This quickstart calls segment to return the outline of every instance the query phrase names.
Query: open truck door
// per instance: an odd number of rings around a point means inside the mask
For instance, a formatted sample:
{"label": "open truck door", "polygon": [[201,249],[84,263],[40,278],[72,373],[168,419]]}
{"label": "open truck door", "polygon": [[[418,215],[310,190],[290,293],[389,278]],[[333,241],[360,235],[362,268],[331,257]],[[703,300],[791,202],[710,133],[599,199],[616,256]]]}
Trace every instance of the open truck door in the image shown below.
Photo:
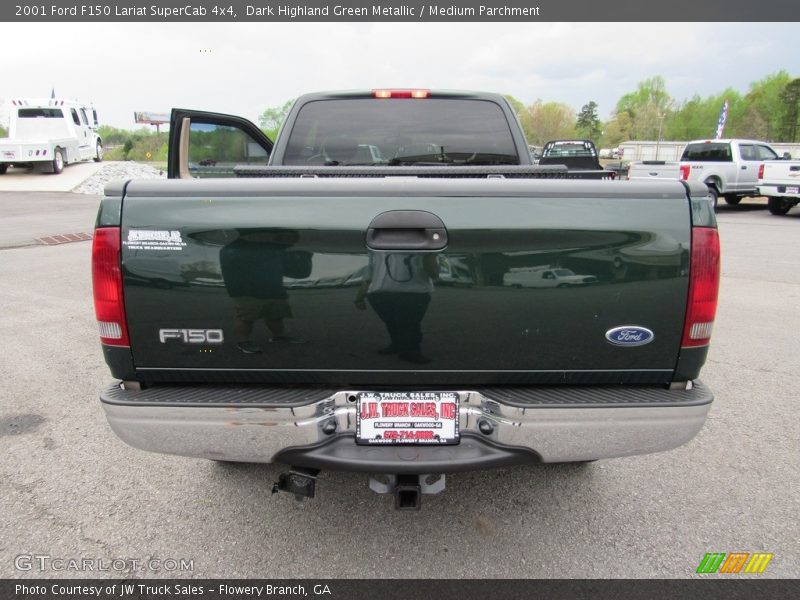
{"label": "open truck door", "polygon": [[183,109],[173,109],[171,113],[168,161],[168,177],[172,179],[236,177],[235,167],[243,165],[264,165],[268,162],[274,143],[252,122],[237,116]]}

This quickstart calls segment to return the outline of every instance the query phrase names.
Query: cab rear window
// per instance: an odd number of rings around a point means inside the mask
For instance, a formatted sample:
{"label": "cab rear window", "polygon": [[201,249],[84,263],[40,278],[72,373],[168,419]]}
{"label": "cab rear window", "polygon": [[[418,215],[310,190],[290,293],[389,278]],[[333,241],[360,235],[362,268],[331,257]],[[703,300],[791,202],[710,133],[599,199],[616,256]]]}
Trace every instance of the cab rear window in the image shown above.
{"label": "cab rear window", "polygon": [[349,98],[309,102],[300,109],[291,131],[283,163],[287,165],[360,165],[459,164],[519,164],[519,158],[508,121],[501,107],[492,101],[453,98],[403,99]]}
{"label": "cab rear window", "polygon": [[545,146],[542,157],[597,157],[595,146],[588,142],[553,142]]}
{"label": "cab rear window", "polygon": [[62,109],[58,108],[21,108],[18,112],[18,118],[62,118],[64,117]]}
{"label": "cab rear window", "polygon": [[681,159],[683,161],[727,162],[732,160],[730,144],[726,143],[701,143],[699,144],[689,144],[685,149]]}

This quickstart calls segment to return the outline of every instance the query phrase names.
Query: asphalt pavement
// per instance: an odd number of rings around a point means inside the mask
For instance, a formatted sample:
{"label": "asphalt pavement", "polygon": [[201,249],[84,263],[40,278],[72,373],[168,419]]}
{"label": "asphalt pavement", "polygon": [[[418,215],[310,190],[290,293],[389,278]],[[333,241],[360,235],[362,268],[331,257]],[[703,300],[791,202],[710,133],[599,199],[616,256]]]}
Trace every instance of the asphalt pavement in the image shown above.
{"label": "asphalt pavement", "polygon": [[[800,208],[783,217],[772,216],[757,203],[721,207],[718,214],[724,255],[721,298],[710,356],[702,377],[717,396],[707,424],[695,440],[671,452],[597,462],[586,466],[553,465],[449,475],[444,494],[424,497],[420,513],[394,512],[391,498],[370,492],[365,475],[322,472],[314,501],[296,502],[290,495],[269,493],[283,467],[275,465],[222,465],[206,461],[144,453],[124,445],[108,428],[97,395],[111,379],[102,358],[92,309],[89,242],[49,246],[18,244],[22,240],[69,231],[91,231],[97,199],[72,195],[0,193],[0,279],[0,373],[4,374],[0,410],[0,577],[184,576],[205,577],[667,577],[691,577],[706,552],[769,552],[775,555],[762,577],[800,576],[800,473],[797,360],[800,355]],[[163,561],[130,573],[89,571],[19,570],[21,555],[69,559]],[[167,559],[193,561],[182,570]]]}
{"label": "asphalt pavement", "polygon": [[17,247],[37,244],[36,239],[48,236],[70,233],[92,233],[101,196],[53,192],[19,192],[0,192],[0,248]]}
{"label": "asphalt pavement", "polygon": [[66,165],[61,174],[35,172],[29,169],[11,168],[0,177],[0,192],[29,191],[69,192],[93,174],[101,169],[106,163],[87,162]]}

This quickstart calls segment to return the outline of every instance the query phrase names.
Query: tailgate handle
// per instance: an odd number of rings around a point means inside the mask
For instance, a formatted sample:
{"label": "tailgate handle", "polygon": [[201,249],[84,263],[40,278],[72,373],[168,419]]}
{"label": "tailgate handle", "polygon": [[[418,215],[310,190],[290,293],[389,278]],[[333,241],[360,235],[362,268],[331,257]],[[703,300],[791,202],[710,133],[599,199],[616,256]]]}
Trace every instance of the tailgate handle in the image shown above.
{"label": "tailgate handle", "polygon": [[410,210],[397,210],[382,213],[376,216],[368,226],[366,237],[366,246],[372,250],[385,250],[436,251],[444,249],[447,245],[448,241],[447,231],[443,222],[437,215],[426,211]]}

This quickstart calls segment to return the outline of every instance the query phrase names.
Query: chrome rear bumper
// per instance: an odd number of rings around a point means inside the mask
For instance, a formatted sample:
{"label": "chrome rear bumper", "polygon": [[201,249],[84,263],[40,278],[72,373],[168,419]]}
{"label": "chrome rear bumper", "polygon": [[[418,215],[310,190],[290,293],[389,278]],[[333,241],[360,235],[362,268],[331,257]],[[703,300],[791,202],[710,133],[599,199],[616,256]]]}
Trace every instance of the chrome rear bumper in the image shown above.
{"label": "chrome rear bumper", "polygon": [[713,399],[710,390],[697,381],[690,390],[671,390],[649,387],[609,387],[511,388],[512,393],[499,388],[459,392],[461,444],[441,447],[397,446],[372,447],[355,445],[356,413],[353,391],[293,391],[278,398],[259,388],[164,386],[147,390],[124,390],[117,385],[106,390],[100,397],[110,426],[123,441],[141,450],[217,460],[249,462],[290,462],[302,466],[381,473],[394,472],[450,472],[531,461],[552,462],[582,461],[650,453],[672,449],[689,441],[701,430]]}

